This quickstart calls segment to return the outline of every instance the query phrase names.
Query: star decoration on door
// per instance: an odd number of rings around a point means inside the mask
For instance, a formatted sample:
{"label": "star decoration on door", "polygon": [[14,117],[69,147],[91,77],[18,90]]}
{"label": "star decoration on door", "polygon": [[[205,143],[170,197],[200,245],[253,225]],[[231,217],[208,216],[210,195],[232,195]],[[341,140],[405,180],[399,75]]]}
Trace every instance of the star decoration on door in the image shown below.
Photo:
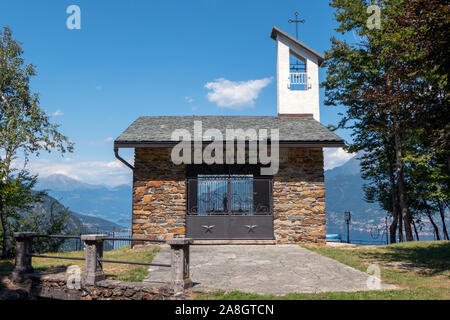
{"label": "star decoration on door", "polygon": [[257,227],[257,225],[246,225],[244,226],[248,228],[248,232],[252,232],[255,230],[253,229]]}
{"label": "star decoration on door", "polygon": [[211,226],[206,225],[202,225],[203,228],[205,228],[205,233],[211,232],[212,234],[212,229],[216,226],[214,225],[209,225]]}

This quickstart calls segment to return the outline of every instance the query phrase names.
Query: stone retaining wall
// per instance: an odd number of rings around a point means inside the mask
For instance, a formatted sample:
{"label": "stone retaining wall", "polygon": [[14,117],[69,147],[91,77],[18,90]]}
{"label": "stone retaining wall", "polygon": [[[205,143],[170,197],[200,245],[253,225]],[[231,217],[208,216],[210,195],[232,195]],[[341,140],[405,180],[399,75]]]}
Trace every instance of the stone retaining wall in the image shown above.
{"label": "stone retaining wall", "polygon": [[136,282],[126,282],[114,280],[105,280],[99,281],[93,286],[81,285],[81,289],[69,289],[67,285],[67,276],[64,274],[52,274],[48,275],[40,274],[30,274],[27,281],[20,284],[22,288],[20,290],[22,299],[32,299],[43,298],[59,300],[161,300],[166,299],[170,300],[177,299],[186,299],[190,297],[183,295],[174,295],[169,289],[168,285]]}

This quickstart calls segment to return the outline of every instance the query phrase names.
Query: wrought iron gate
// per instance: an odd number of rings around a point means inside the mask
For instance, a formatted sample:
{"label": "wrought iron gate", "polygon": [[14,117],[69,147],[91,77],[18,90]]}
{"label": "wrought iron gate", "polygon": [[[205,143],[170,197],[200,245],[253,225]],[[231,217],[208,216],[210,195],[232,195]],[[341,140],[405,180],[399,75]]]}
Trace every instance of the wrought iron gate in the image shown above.
{"label": "wrought iron gate", "polygon": [[196,239],[273,239],[272,191],[272,179],[255,177],[251,174],[244,175],[230,174],[199,174],[194,178],[187,178],[187,199],[186,232],[187,236]]}

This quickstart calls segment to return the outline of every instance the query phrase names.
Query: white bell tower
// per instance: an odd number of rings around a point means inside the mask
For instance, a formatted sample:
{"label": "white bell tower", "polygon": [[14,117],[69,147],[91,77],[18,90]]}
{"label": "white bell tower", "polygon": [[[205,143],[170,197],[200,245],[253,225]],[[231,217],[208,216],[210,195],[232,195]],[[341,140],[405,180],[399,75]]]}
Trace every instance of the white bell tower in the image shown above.
{"label": "white bell tower", "polygon": [[320,122],[319,99],[319,84],[318,69],[324,58],[321,54],[310,48],[301,42],[274,26],[270,37],[275,40],[277,44],[277,103],[278,115],[281,117],[312,117]]}

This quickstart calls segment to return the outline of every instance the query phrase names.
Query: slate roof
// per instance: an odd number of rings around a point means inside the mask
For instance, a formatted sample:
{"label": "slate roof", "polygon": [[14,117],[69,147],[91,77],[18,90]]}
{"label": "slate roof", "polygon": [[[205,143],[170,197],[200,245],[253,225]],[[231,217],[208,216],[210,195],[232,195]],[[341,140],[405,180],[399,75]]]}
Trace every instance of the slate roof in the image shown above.
{"label": "slate roof", "polygon": [[275,26],[274,25],[271,34],[271,38],[275,40],[277,39],[277,35],[280,35],[288,39],[295,44],[299,46],[305,50],[309,52],[318,58],[318,65],[320,66],[324,60],[324,56],[313,49],[309,47],[300,41],[294,38],[290,35]]}
{"label": "slate roof", "polygon": [[279,139],[280,143],[287,142],[299,143],[300,142],[310,143],[317,142],[343,145],[343,139],[332,132],[319,122],[311,118],[301,118],[269,116],[142,116],[135,121],[114,141],[117,146],[125,144],[162,143],[174,143],[171,139],[172,132],[177,129],[187,129],[193,138],[194,125],[194,121],[202,121],[202,133],[211,128],[220,130],[224,136],[225,141],[225,129],[241,129],[246,130],[250,128],[255,129],[258,133],[260,129],[266,129],[270,137],[270,129],[279,129]]}

